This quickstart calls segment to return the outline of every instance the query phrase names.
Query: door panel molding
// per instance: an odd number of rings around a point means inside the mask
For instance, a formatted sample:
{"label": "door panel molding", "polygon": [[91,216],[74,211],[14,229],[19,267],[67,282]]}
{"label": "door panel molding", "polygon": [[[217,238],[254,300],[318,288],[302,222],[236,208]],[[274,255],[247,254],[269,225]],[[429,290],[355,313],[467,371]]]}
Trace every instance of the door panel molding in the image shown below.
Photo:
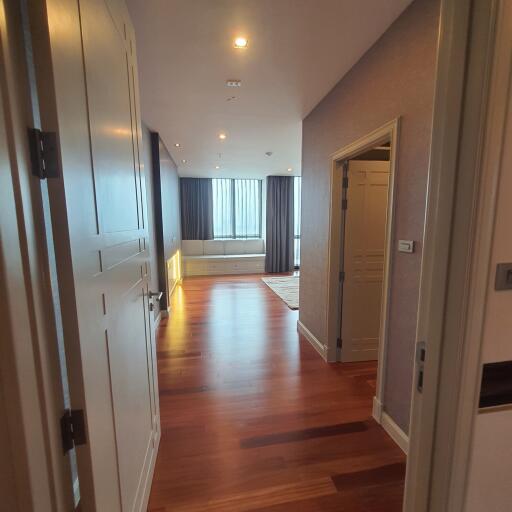
{"label": "door panel molding", "polygon": [[64,0],[47,0],[31,7],[31,17],[37,38],[35,57],[43,126],[58,133],[61,176],[49,183],[53,226],[56,245],[72,405],[85,411],[88,443],[77,448],[82,505],[84,510],[143,511],[147,504],[160,433],[154,355],[156,351],[150,318],[148,294],[149,256],[145,176],[139,158],[140,128],[134,34],[123,0],[90,0],[71,3]]}
{"label": "door panel molding", "polygon": [[[378,359],[381,332],[380,317],[385,311],[382,307],[383,286],[386,256],[386,225],[388,213],[390,162],[374,161],[349,160],[347,170],[348,186],[346,190],[348,208],[342,211],[342,262],[344,277],[342,284],[341,324],[340,335],[342,342],[340,360],[345,362]],[[375,193],[379,188],[381,193],[379,198]],[[376,317],[379,323],[371,325]],[[372,249],[370,243],[375,244]]]}

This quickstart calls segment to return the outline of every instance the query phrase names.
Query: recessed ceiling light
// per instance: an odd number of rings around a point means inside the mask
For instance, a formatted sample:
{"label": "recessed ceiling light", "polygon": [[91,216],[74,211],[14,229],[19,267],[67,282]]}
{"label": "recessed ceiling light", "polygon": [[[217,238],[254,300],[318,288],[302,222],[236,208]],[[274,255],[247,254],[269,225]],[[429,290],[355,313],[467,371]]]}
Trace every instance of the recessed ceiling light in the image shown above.
{"label": "recessed ceiling light", "polygon": [[219,139],[224,140],[227,138],[226,134],[224,133],[220,133],[219,135]]}
{"label": "recessed ceiling light", "polygon": [[248,40],[244,37],[236,37],[234,41],[234,47],[240,49],[247,48],[248,44]]}
{"label": "recessed ceiling light", "polygon": [[176,143],[173,145],[177,148],[181,147],[181,144],[180,143]]}
{"label": "recessed ceiling light", "polygon": [[221,166],[217,165],[216,164],[215,169],[220,169],[220,167]]}
{"label": "recessed ceiling light", "polygon": [[291,168],[288,168],[287,171],[290,172],[294,169]]}
{"label": "recessed ceiling light", "polygon": [[188,160],[184,159],[182,161],[183,164],[187,163],[187,161]]}
{"label": "recessed ceiling light", "polygon": [[241,80],[237,79],[228,79],[226,82],[226,86],[231,87],[241,87]]}

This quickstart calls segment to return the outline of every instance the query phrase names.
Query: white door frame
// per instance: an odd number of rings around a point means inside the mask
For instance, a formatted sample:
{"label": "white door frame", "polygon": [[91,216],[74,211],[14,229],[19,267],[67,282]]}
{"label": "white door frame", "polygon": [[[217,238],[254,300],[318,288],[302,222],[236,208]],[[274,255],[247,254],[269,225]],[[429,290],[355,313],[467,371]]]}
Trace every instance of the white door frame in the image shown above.
{"label": "white door frame", "polygon": [[382,297],[379,334],[378,363],[376,395],[374,399],[374,415],[379,422],[382,411],[382,396],[385,383],[385,368],[387,344],[387,329],[389,314],[389,280],[391,273],[391,250],[394,210],[396,163],[397,148],[400,122],[398,118],[389,122],[367,135],[348,145],[331,155],[331,180],[330,221],[328,247],[327,323],[328,327],[327,338],[327,361],[339,361],[337,346],[337,340],[340,335],[341,304],[339,299],[340,285],[339,275],[341,270],[342,258],[341,252],[343,236],[342,223],[343,216],[342,201],[343,162],[347,161],[384,142],[389,141],[391,145],[390,158],[390,168],[387,210]]}
{"label": "white door frame", "polygon": [[[426,359],[424,365],[416,362],[411,415],[410,448],[407,469],[404,505],[404,512],[463,512],[471,434],[479,390],[480,365],[479,361],[483,284],[487,279],[492,220],[496,198],[495,194],[505,102],[509,90],[512,50],[510,42],[510,27],[495,29],[496,22],[503,23],[503,9],[507,2],[499,0],[444,0],[442,4],[429,178],[417,332],[417,341],[426,341]],[[418,391],[416,384],[420,370],[424,370],[423,393]],[[495,47],[494,33],[502,36]]]}
{"label": "white door frame", "polygon": [[0,281],[0,318],[4,331],[0,345],[0,384],[3,403],[0,407],[7,415],[0,419],[0,427],[3,437],[0,448],[9,440],[9,458],[0,460],[1,473],[9,463],[14,471],[10,488],[4,489],[6,502],[15,506],[12,510],[37,510],[68,511],[74,507],[69,456],[63,454],[60,424],[64,403],[50,275],[49,256],[44,219],[41,183],[31,172],[27,133],[27,125],[39,127],[36,105],[31,104],[29,78],[26,73],[24,28],[21,2],[6,2],[0,0],[0,144],[0,202],[2,209],[0,224],[0,274],[6,273]]}

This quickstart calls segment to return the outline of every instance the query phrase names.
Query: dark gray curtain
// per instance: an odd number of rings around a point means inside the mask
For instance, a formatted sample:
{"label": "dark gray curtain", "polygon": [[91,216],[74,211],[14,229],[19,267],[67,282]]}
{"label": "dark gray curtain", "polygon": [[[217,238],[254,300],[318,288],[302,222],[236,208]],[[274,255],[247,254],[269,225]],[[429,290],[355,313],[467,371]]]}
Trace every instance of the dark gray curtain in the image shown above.
{"label": "dark gray curtain", "polygon": [[266,248],[265,271],[273,273],[278,272],[288,272],[294,270],[294,238],[293,177],[289,176],[268,176],[267,181],[266,218]]}
{"label": "dark gray curtain", "polygon": [[206,240],[213,239],[213,201],[212,180],[208,178],[180,178],[181,227],[183,240]]}

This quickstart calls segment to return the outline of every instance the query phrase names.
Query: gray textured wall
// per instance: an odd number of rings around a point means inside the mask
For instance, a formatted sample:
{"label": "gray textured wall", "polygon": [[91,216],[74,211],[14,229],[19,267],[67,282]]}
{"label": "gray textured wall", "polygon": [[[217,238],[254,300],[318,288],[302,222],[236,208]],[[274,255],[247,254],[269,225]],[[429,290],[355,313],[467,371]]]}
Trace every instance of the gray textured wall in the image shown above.
{"label": "gray textured wall", "polygon": [[[397,186],[392,265],[388,355],[384,403],[386,411],[404,431],[408,430],[412,380],[414,345],[420,273],[432,115],[439,16],[439,0],[416,0],[394,23],[381,38],[305,119],[303,124],[302,189],[302,231],[300,320],[322,343],[327,341],[327,276],[331,154],[393,119],[401,116],[397,166]],[[416,254],[403,254],[396,251],[396,239],[411,239],[417,242]]]}
{"label": "gray textured wall", "polygon": [[[143,163],[146,180],[147,206],[148,212],[149,240],[150,262],[151,273],[150,286],[150,290],[155,291],[159,289],[158,275],[158,256],[154,218],[154,192],[152,166],[151,145],[150,131],[143,123],[142,128],[142,143],[141,162]],[[155,317],[160,312],[155,310]]]}
{"label": "gray textured wall", "polygon": [[[155,189],[154,177],[151,132],[144,124],[142,130],[142,157],[146,178],[150,253],[151,275],[150,286],[153,291],[164,291],[165,281],[165,262],[174,255],[181,246],[181,235],[179,197],[179,178],[176,165],[162,141],[159,138],[160,189],[162,216],[161,222],[162,230],[158,232],[159,224],[155,216],[156,195],[159,189]],[[159,246],[159,236],[161,243],[161,250]],[[158,314],[157,309],[154,316]]]}
{"label": "gray textured wall", "polygon": [[180,202],[179,179],[176,165],[167,149],[161,140],[159,142],[161,184],[162,188],[162,214],[164,253],[164,259],[167,260],[172,257],[181,246]]}

